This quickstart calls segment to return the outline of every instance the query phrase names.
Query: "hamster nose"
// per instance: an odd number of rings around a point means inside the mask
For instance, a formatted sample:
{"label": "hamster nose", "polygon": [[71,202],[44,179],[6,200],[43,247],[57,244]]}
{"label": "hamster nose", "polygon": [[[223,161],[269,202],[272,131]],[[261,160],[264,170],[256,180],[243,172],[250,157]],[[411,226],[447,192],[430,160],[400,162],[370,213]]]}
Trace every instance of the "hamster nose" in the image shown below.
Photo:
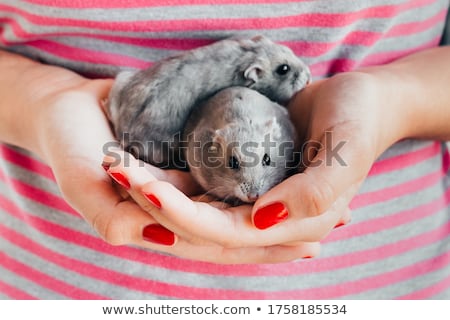
{"label": "hamster nose", "polygon": [[254,202],[258,199],[259,195],[258,192],[250,192],[252,193],[248,193],[247,198],[248,196],[249,201]]}

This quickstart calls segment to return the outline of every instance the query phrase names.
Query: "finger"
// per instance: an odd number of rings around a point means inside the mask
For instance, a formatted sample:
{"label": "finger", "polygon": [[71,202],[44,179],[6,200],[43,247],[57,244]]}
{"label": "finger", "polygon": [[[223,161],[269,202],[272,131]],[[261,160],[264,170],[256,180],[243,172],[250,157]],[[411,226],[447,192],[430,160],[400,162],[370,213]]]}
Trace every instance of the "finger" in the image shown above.
{"label": "finger", "polygon": [[273,188],[259,199],[255,204],[253,211],[253,219],[256,226],[269,227],[277,222],[279,215],[283,213],[283,219],[287,219],[287,216],[301,218],[317,216],[328,210],[337,198],[353,186],[362,182],[368,171],[372,162],[370,155],[361,154],[355,150],[366,150],[366,148],[359,148],[359,143],[349,140],[348,127],[342,129],[338,128],[323,135],[320,140],[321,147],[307,169],[302,173],[296,174]]}
{"label": "finger", "polygon": [[103,158],[102,166],[107,170],[112,166],[115,167],[120,167],[124,169],[132,169],[136,167],[145,167],[149,174],[144,176],[148,178],[146,179],[159,180],[166,181],[172,184],[185,194],[192,195],[198,194],[202,192],[202,189],[189,172],[186,172],[178,170],[163,170],[135,158],[132,154],[125,151],[120,148],[115,147],[111,147]]}
{"label": "finger", "polygon": [[[280,263],[294,261],[299,259],[303,259],[317,257],[320,253],[320,243],[302,243],[295,246],[273,245],[275,246],[247,248],[224,248],[216,245],[204,246],[193,245],[180,238],[174,246],[168,247],[157,247],[156,249],[179,257],[200,261],[225,264],[275,263]],[[149,246],[147,243],[137,244],[148,248]],[[155,246],[150,245],[151,248],[155,250]]]}
{"label": "finger", "polygon": [[335,228],[336,228],[349,224],[351,221],[351,209],[348,207],[347,207],[344,212],[341,218],[338,222],[334,227]]}
{"label": "finger", "polygon": [[[328,233],[339,220],[339,216],[328,215],[312,221],[307,221],[300,225],[296,224],[297,230],[291,229],[288,234],[284,228],[274,228],[263,232],[253,227],[251,220],[251,206],[247,205],[236,207],[228,207],[212,206],[206,203],[194,202],[188,197],[169,183],[154,179],[144,168],[136,166],[130,166],[126,168],[122,167],[109,168],[110,173],[119,170],[127,175],[128,191],[141,208],[147,212],[159,223],[175,233],[180,237],[191,243],[202,244],[209,244],[213,243],[222,247],[231,248],[268,246],[302,240],[313,241],[322,240],[321,235]],[[322,228],[320,232],[313,232],[309,229],[317,230],[317,227],[311,227],[314,223]]]}

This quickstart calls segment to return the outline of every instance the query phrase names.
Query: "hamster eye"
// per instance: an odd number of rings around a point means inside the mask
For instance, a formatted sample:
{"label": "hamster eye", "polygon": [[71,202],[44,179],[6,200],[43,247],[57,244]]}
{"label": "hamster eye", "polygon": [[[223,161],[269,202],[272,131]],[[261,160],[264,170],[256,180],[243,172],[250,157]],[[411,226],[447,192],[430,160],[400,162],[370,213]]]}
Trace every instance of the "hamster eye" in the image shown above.
{"label": "hamster eye", "polygon": [[282,64],[277,67],[276,72],[279,75],[283,75],[287,74],[290,70],[291,69],[290,66],[286,64]]}
{"label": "hamster eye", "polygon": [[264,154],[262,161],[262,165],[265,166],[266,166],[270,165],[271,161],[271,159],[269,155],[268,154]]}
{"label": "hamster eye", "polygon": [[238,159],[234,156],[231,156],[229,159],[229,166],[231,169],[238,170],[240,168],[240,164]]}

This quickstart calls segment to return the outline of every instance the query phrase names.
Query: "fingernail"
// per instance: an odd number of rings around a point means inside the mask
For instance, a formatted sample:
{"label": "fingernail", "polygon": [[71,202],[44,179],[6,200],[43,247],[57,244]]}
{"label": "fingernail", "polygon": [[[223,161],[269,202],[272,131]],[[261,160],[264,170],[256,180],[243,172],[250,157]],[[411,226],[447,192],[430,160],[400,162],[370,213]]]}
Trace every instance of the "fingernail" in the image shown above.
{"label": "fingernail", "polygon": [[109,172],[110,176],[119,184],[125,188],[128,189],[130,188],[130,184],[127,178],[122,173],[118,172]]}
{"label": "fingernail", "polygon": [[110,164],[106,162],[104,162],[103,161],[102,166],[106,172],[107,171],[108,171],[110,167]]}
{"label": "fingernail", "polygon": [[313,256],[304,256],[303,259],[309,259],[313,258]]}
{"label": "fingernail", "polygon": [[147,241],[158,244],[165,245],[169,246],[174,244],[175,242],[175,236],[173,232],[158,224],[150,224],[145,227],[142,234],[145,241]]}
{"label": "fingernail", "polygon": [[340,222],[336,224],[334,228],[338,228],[343,226],[346,224],[344,222]]}
{"label": "fingernail", "polygon": [[258,229],[266,229],[272,226],[285,220],[288,216],[288,211],[285,205],[280,202],[276,202],[259,209],[258,209],[253,218],[254,224]]}
{"label": "fingernail", "polygon": [[143,193],[143,194],[147,200],[151,203],[156,207],[159,209],[161,209],[161,203],[157,198],[155,195],[147,193]]}

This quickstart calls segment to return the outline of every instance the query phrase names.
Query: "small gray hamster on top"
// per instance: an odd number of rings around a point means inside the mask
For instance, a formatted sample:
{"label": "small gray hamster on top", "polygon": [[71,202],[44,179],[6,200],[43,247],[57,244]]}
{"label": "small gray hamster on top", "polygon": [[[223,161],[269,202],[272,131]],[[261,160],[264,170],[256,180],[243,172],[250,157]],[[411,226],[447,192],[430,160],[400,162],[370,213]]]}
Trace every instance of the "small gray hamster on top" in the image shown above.
{"label": "small gray hamster on top", "polygon": [[221,91],[205,102],[194,109],[186,124],[183,136],[187,144],[183,149],[191,174],[207,193],[227,202],[253,202],[261,195],[296,171],[298,160],[296,152],[296,133],[286,109],[256,91],[243,87],[231,87]]}
{"label": "small gray hamster on top", "polygon": [[258,91],[277,103],[285,103],[308,83],[311,77],[309,69],[288,47],[277,44],[262,35],[249,39],[227,39],[173,56],[158,62],[147,69],[134,72],[123,72],[118,74],[111,90],[106,106],[106,112],[113,125],[116,137],[125,149],[144,161],[163,168],[179,167],[179,138],[188,116],[194,106],[222,89],[233,86],[245,86]]}

